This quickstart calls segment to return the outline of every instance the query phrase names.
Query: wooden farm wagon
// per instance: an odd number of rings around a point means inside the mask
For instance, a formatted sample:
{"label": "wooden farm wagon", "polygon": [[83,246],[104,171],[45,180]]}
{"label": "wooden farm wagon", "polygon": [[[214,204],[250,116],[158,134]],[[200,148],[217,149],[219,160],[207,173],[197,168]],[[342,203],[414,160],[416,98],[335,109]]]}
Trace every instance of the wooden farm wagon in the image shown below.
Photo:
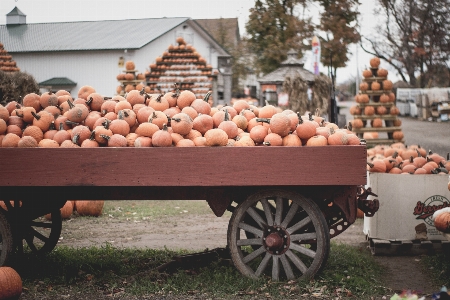
{"label": "wooden farm wagon", "polygon": [[[0,208],[0,265],[5,265],[13,255],[18,255],[27,247],[37,254],[50,252],[56,245],[60,235],[62,224],[59,210],[69,199],[112,200],[194,200],[205,199],[215,214],[220,217],[227,209],[232,211],[228,229],[228,245],[233,263],[242,274],[251,277],[257,277],[266,272],[276,280],[312,277],[325,265],[330,249],[330,239],[346,230],[355,221],[358,206],[369,216],[377,210],[377,200],[366,200],[370,190],[363,189],[366,182],[366,145],[351,146],[295,147],[250,147],[132,148],[0,148],[0,198],[4,201],[6,209]],[[51,222],[41,217],[51,212]]]}

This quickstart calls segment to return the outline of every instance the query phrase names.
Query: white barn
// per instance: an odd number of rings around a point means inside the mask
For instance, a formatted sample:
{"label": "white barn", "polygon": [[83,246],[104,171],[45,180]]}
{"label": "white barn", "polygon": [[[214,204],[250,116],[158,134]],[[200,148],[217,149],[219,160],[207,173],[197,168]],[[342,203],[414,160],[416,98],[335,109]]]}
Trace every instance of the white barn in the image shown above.
{"label": "white barn", "polygon": [[27,24],[25,15],[16,6],[7,16],[7,25],[0,25],[0,42],[4,44],[4,48],[12,55],[21,71],[31,74],[38,83],[48,82],[63,86],[66,90],[72,86],[71,90],[72,96],[76,97],[79,88],[85,85],[92,85],[98,93],[107,96],[113,96],[119,83],[115,77],[124,70],[123,61],[133,60],[138,71],[144,73],[155,60],[159,56],[172,44],[176,45],[176,38],[180,36],[184,38],[187,43],[195,47],[196,51],[215,69],[219,71],[216,87],[213,91],[213,98],[229,103],[231,99],[231,56],[214,39],[210,34],[194,20],[189,18],[163,18],[99,21],[48,23]]}

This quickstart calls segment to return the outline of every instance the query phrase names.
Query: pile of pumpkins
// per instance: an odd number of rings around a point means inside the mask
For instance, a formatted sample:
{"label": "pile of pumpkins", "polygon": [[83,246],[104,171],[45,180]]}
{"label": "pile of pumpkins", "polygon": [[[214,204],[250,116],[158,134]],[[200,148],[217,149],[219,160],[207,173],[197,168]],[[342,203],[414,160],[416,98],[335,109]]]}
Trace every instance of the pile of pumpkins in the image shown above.
{"label": "pile of pumpkins", "polygon": [[[62,219],[70,219],[73,213],[76,212],[81,216],[91,216],[96,217],[101,216],[104,204],[104,200],[68,200],[65,204],[60,210]],[[51,214],[46,214],[45,217],[47,220],[51,220]]]}
{"label": "pile of pumpkins", "polygon": [[448,175],[450,171],[450,156],[448,153],[446,158],[431,151],[427,151],[419,145],[412,145],[406,146],[404,143],[398,142],[390,145],[379,145],[367,150],[367,170],[371,172],[377,172],[395,174],[435,174]]}
{"label": "pile of pumpkins", "polygon": [[348,129],[339,129],[337,125],[326,121],[316,113],[301,115],[290,110],[283,110],[268,104],[262,107],[251,106],[244,100],[238,100],[232,105],[223,105],[212,107],[208,101],[210,92],[202,99],[197,99],[194,93],[188,90],[175,89],[164,94],[148,94],[143,90],[133,90],[123,96],[106,97],[96,92],[92,86],[82,86],[78,92],[77,98],[73,99],[67,91],[61,90],[55,93],[47,92],[40,95],[32,93],[26,95],[21,104],[15,101],[10,102],[5,106],[0,106],[0,147],[167,147],[220,146],[314,146],[337,145],[360,145],[360,139]]}

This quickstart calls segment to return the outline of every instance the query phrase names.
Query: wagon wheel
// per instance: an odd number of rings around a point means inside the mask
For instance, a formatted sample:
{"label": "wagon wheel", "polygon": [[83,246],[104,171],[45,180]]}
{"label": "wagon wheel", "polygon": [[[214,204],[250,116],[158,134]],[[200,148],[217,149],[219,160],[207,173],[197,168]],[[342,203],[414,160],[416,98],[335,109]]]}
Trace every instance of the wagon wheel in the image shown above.
{"label": "wagon wheel", "polygon": [[5,215],[3,210],[0,207],[0,267],[6,265],[7,262],[12,252],[13,246],[13,239],[11,230],[10,225]]}
{"label": "wagon wheel", "polygon": [[4,201],[7,208],[7,216],[10,221],[13,240],[13,249],[16,254],[23,254],[25,243],[33,253],[39,255],[51,252],[57,244],[61,233],[62,223],[61,213],[58,207],[51,208],[51,220],[47,220],[42,216],[32,219],[27,218],[26,216],[30,209],[26,207],[25,203],[21,206],[19,202],[16,199],[14,207],[9,201]]}
{"label": "wagon wheel", "polygon": [[[271,271],[272,279],[276,281],[280,280],[280,267],[288,280],[299,278],[311,278],[324,266],[328,257],[330,246],[329,230],[323,214],[317,205],[311,200],[293,192],[278,190],[264,191],[256,193],[237,206],[230,219],[228,230],[228,244],[234,265],[243,275],[254,278],[261,276],[267,270]],[[264,213],[264,217],[257,211],[261,209]],[[253,220],[248,223],[249,217]]]}

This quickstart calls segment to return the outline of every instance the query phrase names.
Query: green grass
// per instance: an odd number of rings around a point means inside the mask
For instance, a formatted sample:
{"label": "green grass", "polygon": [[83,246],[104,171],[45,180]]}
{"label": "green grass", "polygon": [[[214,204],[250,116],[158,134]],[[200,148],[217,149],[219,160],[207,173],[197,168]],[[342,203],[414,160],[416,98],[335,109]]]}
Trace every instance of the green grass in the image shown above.
{"label": "green grass", "polygon": [[182,214],[194,214],[199,215],[210,214],[212,213],[210,208],[205,200],[198,201],[176,200],[164,201],[166,200],[154,200],[150,201],[144,200],[129,200],[125,201],[121,200],[114,200],[112,201],[105,201],[105,203],[101,217],[106,218],[116,218],[120,220],[132,219],[133,220],[148,220],[168,216],[174,216]]}
{"label": "green grass", "polygon": [[435,255],[425,256],[422,260],[423,264],[424,262],[424,267],[430,271],[432,278],[438,285],[443,286],[450,287],[450,253],[439,253]]}
{"label": "green grass", "polygon": [[183,295],[201,295],[216,298],[234,298],[238,295],[242,298],[257,296],[281,299],[303,295],[354,296],[358,299],[364,299],[369,295],[385,295],[385,289],[381,286],[382,270],[374,261],[368,252],[346,245],[332,243],[330,257],[324,270],[314,280],[305,282],[272,282],[269,276],[254,280],[244,277],[226,260],[215,261],[203,268],[186,270],[180,270],[173,274],[159,273],[155,268],[170,260],[175,255],[186,254],[188,251],[181,251],[116,248],[108,244],[102,247],[95,247],[75,249],[68,247],[59,247],[41,260],[28,255],[13,265],[22,277],[26,295],[38,298],[69,294],[74,295],[96,295],[101,296],[115,294],[138,298],[143,296],[176,294]]}

